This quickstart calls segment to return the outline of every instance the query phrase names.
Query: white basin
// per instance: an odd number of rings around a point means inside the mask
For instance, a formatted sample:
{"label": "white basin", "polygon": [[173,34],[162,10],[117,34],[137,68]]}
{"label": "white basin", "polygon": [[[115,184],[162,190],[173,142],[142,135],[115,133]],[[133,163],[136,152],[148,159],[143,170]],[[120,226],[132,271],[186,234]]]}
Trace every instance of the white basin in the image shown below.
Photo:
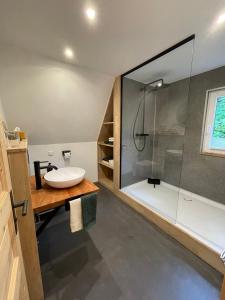
{"label": "white basin", "polygon": [[45,174],[44,177],[45,181],[49,186],[60,189],[61,188],[66,188],[74,186],[80,183],[84,178],[85,174],[85,170],[81,168],[75,167],[63,167],[65,168],[60,168],[57,170],[53,170]]}

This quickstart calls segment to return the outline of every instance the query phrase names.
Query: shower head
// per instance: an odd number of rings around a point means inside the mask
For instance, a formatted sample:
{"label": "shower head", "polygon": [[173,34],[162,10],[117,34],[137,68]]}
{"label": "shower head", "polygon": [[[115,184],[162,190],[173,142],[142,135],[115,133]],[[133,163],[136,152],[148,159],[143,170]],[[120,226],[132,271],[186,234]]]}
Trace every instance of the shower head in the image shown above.
{"label": "shower head", "polygon": [[156,80],[152,82],[151,82],[146,86],[153,88],[158,88],[162,87],[164,83],[163,80],[164,79],[159,79],[157,80]]}
{"label": "shower head", "polygon": [[165,84],[163,79],[160,79],[156,80],[147,84],[146,87],[147,88],[151,91],[155,91],[159,89],[164,88],[168,86],[169,86],[169,84]]}
{"label": "shower head", "polygon": [[165,84],[163,79],[159,79],[157,80],[156,80],[145,85],[144,87],[140,88],[140,91],[146,91],[150,92],[152,91],[156,91],[158,90],[169,86],[169,84]]}

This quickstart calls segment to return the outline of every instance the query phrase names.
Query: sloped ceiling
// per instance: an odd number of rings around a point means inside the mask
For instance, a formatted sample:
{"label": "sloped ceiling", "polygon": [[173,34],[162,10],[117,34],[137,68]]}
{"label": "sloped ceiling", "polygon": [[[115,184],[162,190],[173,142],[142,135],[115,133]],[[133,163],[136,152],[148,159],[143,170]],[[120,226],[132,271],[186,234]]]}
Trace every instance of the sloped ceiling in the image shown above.
{"label": "sloped ceiling", "polygon": [[21,127],[28,135],[29,139],[29,143],[34,145],[81,142],[96,141],[98,136],[103,119],[107,103],[109,99],[113,82],[113,77],[84,68],[64,64],[32,54],[28,52],[21,51],[17,48],[5,47],[0,47],[0,93],[3,107],[8,126],[12,130],[17,126]]}
{"label": "sloped ceiling", "polygon": [[[37,1],[33,0],[0,0],[0,41],[25,48],[60,61],[64,60],[62,53],[64,46],[71,46],[75,52],[75,59],[73,63],[106,73],[114,75],[119,75],[195,32],[196,36],[194,72],[198,73],[224,64],[225,34],[225,24],[217,25],[217,19],[220,14],[225,13],[225,5],[223,0],[172,0],[168,1],[162,0],[74,0],[67,1],[53,0]],[[97,14],[96,22],[90,24],[85,17],[84,12],[87,6],[95,7]]]}

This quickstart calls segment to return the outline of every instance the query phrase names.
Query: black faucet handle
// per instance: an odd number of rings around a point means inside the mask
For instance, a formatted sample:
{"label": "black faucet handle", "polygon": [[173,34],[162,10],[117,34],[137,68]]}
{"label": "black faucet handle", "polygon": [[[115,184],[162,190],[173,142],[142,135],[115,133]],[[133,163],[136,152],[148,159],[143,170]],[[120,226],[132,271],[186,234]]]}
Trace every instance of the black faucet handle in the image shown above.
{"label": "black faucet handle", "polygon": [[49,161],[40,161],[40,163],[49,163]]}
{"label": "black faucet handle", "polygon": [[47,172],[49,172],[53,170],[54,168],[55,170],[55,166],[53,166],[52,167],[51,162],[49,162],[47,168]]}

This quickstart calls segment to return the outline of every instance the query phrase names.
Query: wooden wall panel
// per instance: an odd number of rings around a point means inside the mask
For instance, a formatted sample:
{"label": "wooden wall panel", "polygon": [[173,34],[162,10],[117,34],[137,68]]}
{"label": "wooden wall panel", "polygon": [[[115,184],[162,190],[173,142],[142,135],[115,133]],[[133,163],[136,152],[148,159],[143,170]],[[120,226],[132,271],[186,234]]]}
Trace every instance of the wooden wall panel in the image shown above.
{"label": "wooden wall panel", "polygon": [[225,277],[224,277],[221,291],[221,300],[225,300]]}
{"label": "wooden wall panel", "polygon": [[8,156],[14,199],[15,202],[20,201],[27,200],[29,201],[27,215],[23,217],[21,213],[21,208],[16,208],[16,213],[18,221],[18,231],[20,236],[22,252],[27,280],[30,297],[33,300],[40,300],[44,299],[42,282],[36,236],[36,232],[32,207],[31,198],[30,182],[28,161],[27,150],[27,145],[23,148],[13,149],[8,149]]}
{"label": "wooden wall panel", "polygon": [[114,88],[114,97],[113,95],[114,101],[114,135],[115,139],[114,150],[114,188],[119,190],[120,186],[120,141],[121,113],[121,77],[117,77],[115,81]]}

